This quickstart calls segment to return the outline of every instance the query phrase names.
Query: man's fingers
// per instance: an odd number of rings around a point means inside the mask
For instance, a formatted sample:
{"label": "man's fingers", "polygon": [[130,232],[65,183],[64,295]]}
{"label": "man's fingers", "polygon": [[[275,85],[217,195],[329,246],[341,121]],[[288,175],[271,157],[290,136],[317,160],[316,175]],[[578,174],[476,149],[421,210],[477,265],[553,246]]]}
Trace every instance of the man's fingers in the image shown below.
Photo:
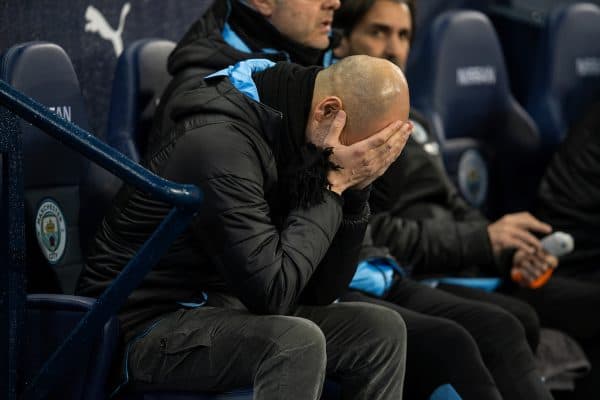
{"label": "man's fingers", "polygon": [[541,242],[536,237],[526,230],[517,228],[510,229],[510,235],[515,238],[521,241],[526,243],[533,251],[541,249]]}
{"label": "man's fingers", "polygon": [[392,145],[396,148],[397,152],[396,156],[400,154],[404,147],[413,130],[413,126],[412,122],[408,121],[401,125],[401,127],[397,133],[397,134],[392,136],[392,138],[388,141],[393,141]]}
{"label": "man's fingers", "polygon": [[345,125],[346,121],[346,114],[343,110],[339,110],[335,116],[329,129],[326,142],[328,146],[334,146],[339,143],[339,139]]}
{"label": "man's fingers", "polygon": [[370,154],[372,157],[380,160],[384,160],[388,158],[397,158],[400,154],[403,149],[406,142],[406,138],[402,134],[402,129],[400,131],[387,141],[377,148],[371,149]]}
{"label": "man's fingers", "polygon": [[528,254],[522,251],[517,251],[514,256],[513,261],[513,268],[510,275],[524,287],[529,287],[531,283],[537,280],[545,274],[549,268],[555,268],[558,262],[556,258],[548,254],[543,251],[539,251],[534,254]]}
{"label": "man's fingers", "polygon": [[530,267],[530,262],[529,260],[525,260],[517,267],[519,272],[521,276],[521,283],[528,285],[536,279],[536,275],[532,271]]}
{"label": "man's fingers", "polygon": [[377,159],[384,162],[384,164],[389,164],[388,160],[392,159],[392,162],[400,155],[412,130],[412,123],[404,123],[399,130],[395,131],[390,138],[379,146],[370,150],[370,159]]}
{"label": "man's fingers", "polygon": [[403,125],[402,121],[398,120],[392,123],[373,135],[363,141],[368,147],[368,148],[375,149],[386,144],[389,139],[400,130]]}
{"label": "man's fingers", "polygon": [[548,234],[552,232],[552,228],[550,225],[543,222],[539,220],[529,213],[527,212],[519,213],[511,215],[514,219],[515,225],[523,229],[536,232]]}
{"label": "man's fingers", "polygon": [[522,250],[523,249],[518,249],[513,256],[513,265],[519,265],[523,259],[527,258],[528,254],[527,252]]}
{"label": "man's fingers", "polygon": [[533,258],[531,261],[531,270],[533,274],[535,274],[536,278],[544,274],[549,267],[545,260],[546,259],[541,259]]}
{"label": "man's fingers", "polygon": [[538,259],[536,260],[534,256],[533,258],[529,258],[520,264],[527,272],[531,280],[536,280],[546,272],[549,266],[543,261]]}
{"label": "man's fingers", "polygon": [[548,267],[554,269],[558,267],[559,262],[558,258],[552,255],[545,253],[544,256],[544,261]]}
{"label": "man's fingers", "polygon": [[502,240],[502,248],[514,247],[515,248],[523,251],[528,254],[532,254],[536,252],[536,248],[532,246],[527,242],[517,236],[509,235]]}
{"label": "man's fingers", "polygon": [[353,180],[360,189],[371,183],[377,178],[384,174],[387,169],[397,158],[401,153],[412,131],[412,122],[403,123],[398,120],[387,126],[370,137],[363,140],[348,147],[352,153],[353,158],[355,159],[353,173]]}
{"label": "man's fingers", "polygon": [[530,279],[525,277],[521,268],[516,266],[511,269],[511,275],[512,279],[518,283],[521,287],[528,287],[530,282],[529,280]]}

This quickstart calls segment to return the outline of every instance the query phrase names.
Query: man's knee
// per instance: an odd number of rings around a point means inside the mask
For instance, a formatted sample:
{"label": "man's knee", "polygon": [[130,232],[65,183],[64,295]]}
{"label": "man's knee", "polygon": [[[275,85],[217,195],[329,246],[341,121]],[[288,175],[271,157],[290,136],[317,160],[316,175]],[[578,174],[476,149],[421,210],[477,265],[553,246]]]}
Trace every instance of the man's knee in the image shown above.
{"label": "man's knee", "polygon": [[396,311],[380,306],[364,303],[348,303],[356,306],[354,312],[354,317],[356,325],[360,327],[364,336],[369,338],[373,343],[379,346],[385,345],[389,349],[404,356],[406,345],[407,329],[404,321],[400,315]]}
{"label": "man's knee", "polygon": [[540,322],[538,314],[532,306],[524,302],[520,302],[519,306],[510,312],[519,320],[524,329],[526,337],[533,351],[536,349],[539,342],[540,326]]}
{"label": "man's knee", "polygon": [[492,340],[495,345],[494,347],[498,349],[506,349],[526,342],[526,334],[525,329],[521,321],[512,314],[505,310],[499,307],[491,305],[483,305],[484,309],[481,318],[480,326],[483,331],[482,334],[487,336]]}
{"label": "man's knee", "polygon": [[274,326],[266,330],[267,338],[273,345],[271,349],[271,356],[283,356],[296,357],[300,355],[316,368],[320,367],[324,369],[326,365],[326,340],[324,335],[320,328],[313,322],[303,318],[287,316],[273,316],[265,318],[274,320]]}
{"label": "man's knee", "polygon": [[407,397],[418,397],[423,398],[438,386],[449,383],[472,394],[484,387],[492,390],[494,383],[485,365],[476,342],[466,329],[454,321],[442,318],[420,315],[407,314],[405,317],[409,330],[407,362]]}
{"label": "man's knee", "polygon": [[[479,353],[477,344],[468,331],[457,323],[447,319],[433,317],[429,320],[434,321],[427,324],[420,323],[422,329],[411,329],[412,335],[415,336],[415,340],[410,339],[411,343],[411,347],[417,347],[411,350],[411,354],[417,349],[419,357],[432,357],[432,362],[438,362],[443,359],[455,361],[458,357],[464,358],[466,354],[477,358]],[[444,355],[448,357],[441,357]]]}
{"label": "man's knee", "polygon": [[519,307],[511,311],[517,318],[522,324],[526,330],[530,329],[534,329],[539,330],[540,326],[540,321],[536,311],[532,306],[524,302],[520,302]]}

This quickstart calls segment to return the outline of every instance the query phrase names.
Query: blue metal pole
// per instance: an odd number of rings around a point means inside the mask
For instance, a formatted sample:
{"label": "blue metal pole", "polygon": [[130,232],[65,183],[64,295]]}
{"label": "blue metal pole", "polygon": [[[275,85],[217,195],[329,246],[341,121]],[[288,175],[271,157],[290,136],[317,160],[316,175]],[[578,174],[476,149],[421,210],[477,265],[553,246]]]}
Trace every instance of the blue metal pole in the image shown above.
{"label": "blue metal pole", "polygon": [[176,184],[154,174],[89,133],[76,125],[56,115],[41,104],[19,92],[4,81],[0,79],[0,104],[20,117],[66,145],[72,148],[133,186],[146,192],[153,194],[156,199],[169,203],[181,208],[188,208],[197,209],[201,200],[201,194],[198,188],[192,185]]}
{"label": "blue metal pole", "polygon": [[0,306],[2,307],[0,335],[0,345],[2,349],[0,353],[0,393],[4,393],[7,400],[16,400],[17,390],[17,379],[18,357],[22,335],[25,311],[25,244],[22,153],[21,148],[21,137],[19,133],[17,118],[0,106],[0,147],[2,171],[2,199],[0,237],[2,251],[0,261]]}
{"label": "blue metal pole", "polygon": [[135,289],[168,248],[172,242],[185,228],[194,213],[173,209],[114,281],[97,300],[93,307],[82,319],[68,337],[44,365],[38,373],[27,386],[21,398],[25,400],[32,400],[43,399],[56,383],[73,368],[77,367],[80,352],[85,350],[89,343],[102,328],[106,322],[125,302],[130,293]]}
{"label": "blue metal pole", "polygon": [[[170,182],[152,173],[105,144],[86,131],[52,113],[39,103],[17,91],[0,79],[0,105],[39,128],[113,173],[131,185],[148,193],[158,200],[174,205],[172,210],[108,289],[100,297],[92,308],[82,319],[74,330],[55,352],[26,387],[21,399],[42,399],[69,370],[77,366],[80,353],[124,303],[131,292],[140,284],[144,277],[167,250],[174,239],[184,230],[199,207],[203,195],[197,187]],[[0,148],[5,158],[3,164],[8,164],[8,168],[3,168],[3,209],[7,230],[0,229],[8,245],[8,249],[2,249],[6,259],[7,270],[1,272],[0,301],[4,312],[1,322],[7,337],[6,360],[6,374],[2,371],[2,385],[6,386],[9,400],[16,399],[17,357],[25,312],[25,261],[25,245],[23,205],[22,158],[19,129],[16,117],[0,107],[0,129]]]}

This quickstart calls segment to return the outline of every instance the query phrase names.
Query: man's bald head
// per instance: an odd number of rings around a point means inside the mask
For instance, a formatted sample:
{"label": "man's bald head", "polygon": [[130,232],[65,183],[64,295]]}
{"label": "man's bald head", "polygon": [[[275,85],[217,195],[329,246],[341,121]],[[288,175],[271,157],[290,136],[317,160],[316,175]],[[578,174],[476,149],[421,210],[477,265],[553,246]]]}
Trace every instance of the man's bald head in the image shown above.
{"label": "man's bald head", "polygon": [[400,68],[387,60],[361,55],[344,58],[336,64],[319,72],[316,79],[311,109],[311,118],[318,122],[329,118],[333,119],[339,110],[345,110],[347,117],[345,127],[340,140],[347,145],[351,144],[364,139],[397,120],[407,121],[409,109],[409,95],[407,82]]}

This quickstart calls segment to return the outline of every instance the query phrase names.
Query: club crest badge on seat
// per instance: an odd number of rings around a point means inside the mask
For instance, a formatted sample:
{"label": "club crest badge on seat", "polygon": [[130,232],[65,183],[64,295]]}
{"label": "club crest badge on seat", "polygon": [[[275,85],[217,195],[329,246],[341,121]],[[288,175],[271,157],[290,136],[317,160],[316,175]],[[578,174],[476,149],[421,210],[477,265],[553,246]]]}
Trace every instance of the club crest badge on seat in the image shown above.
{"label": "club crest badge on seat", "polygon": [[49,199],[43,200],[38,208],[35,221],[37,240],[43,254],[50,264],[54,264],[59,262],[63,255],[65,250],[67,237],[65,220],[62,211],[56,202]]}

